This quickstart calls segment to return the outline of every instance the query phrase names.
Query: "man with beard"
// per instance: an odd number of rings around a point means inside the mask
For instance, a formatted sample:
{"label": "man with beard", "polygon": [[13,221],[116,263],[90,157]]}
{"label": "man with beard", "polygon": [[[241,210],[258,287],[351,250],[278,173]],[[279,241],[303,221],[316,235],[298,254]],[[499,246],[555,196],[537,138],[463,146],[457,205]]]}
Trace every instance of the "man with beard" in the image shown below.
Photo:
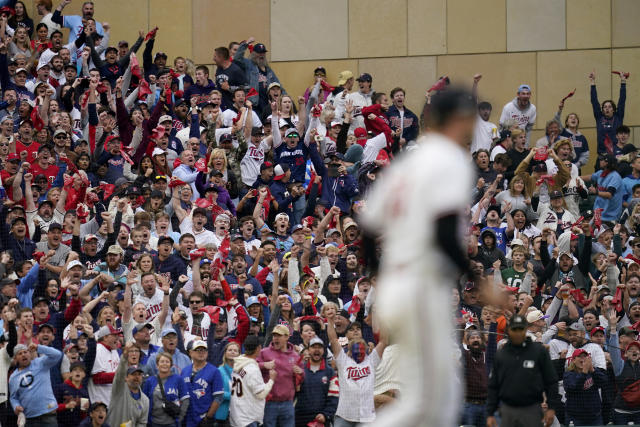
{"label": "man with beard", "polygon": [[72,251],[70,247],[61,243],[62,237],[62,227],[58,222],[54,222],[49,225],[49,228],[47,234],[47,241],[36,243],[36,249],[41,252],[47,253],[52,250],[56,252],[49,260],[45,267],[48,270],[49,276],[56,276],[60,274],[65,263],[68,255]]}
{"label": "man with beard", "polygon": [[[27,425],[57,425],[56,412],[58,405],[53,393],[50,377],[50,370],[59,363],[62,358],[62,352],[56,349],[42,345],[36,345],[32,343],[28,347],[22,344],[16,345],[13,351],[17,367],[9,379],[11,393],[10,400],[16,414],[24,413]],[[36,352],[43,355],[32,360],[32,353]]]}
{"label": "man with beard", "polygon": [[62,58],[60,55],[56,55],[51,58],[50,65],[49,82],[55,89],[66,83],[66,78],[64,72],[64,63]]}
{"label": "man with beard", "polygon": [[324,357],[325,350],[323,341],[317,337],[313,337],[309,343],[309,359],[304,366],[305,380],[302,384],[297,394],[297,401],[295,409],[295,419],[297,427],[303,427],[312,421],[317,421],[321,423],[328,424],[332,419],[337,407],[339,393],[337,377],[334,371],[326,361]]}
{"label": "man with beard", "polygon": [[515,120],[519,128],[520,128],[526,132],[527,145],[529,145],[531,132],[536,120],[536,107],[530,102],[531,94],[531,90],[530,86],[526,84],[522,84],[518,88],[516,97],[504,106],[499,121],[500,125],[504,127],[505,123],[510,120]]}
{"label": "man with beard", "polygon": [[[264,291],[260,283],[252,276],[247,274],[247,263],[244,255],[234,255],[232,259],[231,268],[231,274],[226,275],[225,278],[230,286],[236,285],[242,287],[244,284],[244,290],[254,296],[264,293]],[[237,235],[232,237],[240,237]]]}
{"label": "man with beard", "polygon": [[486,424],[486,403],[488,395],[488,378],[491,370],[496,349],[496,336],[497,324],[492,317],[488,338],[488,343],[485,343],[485,338],[483,332],[476,330],[471,330],[467,336],[467,344],[466,348],[462,348],[462,354],[461,363],[463,367],[465,378],[465,400],[461,424],[465,424],[483,426]]}

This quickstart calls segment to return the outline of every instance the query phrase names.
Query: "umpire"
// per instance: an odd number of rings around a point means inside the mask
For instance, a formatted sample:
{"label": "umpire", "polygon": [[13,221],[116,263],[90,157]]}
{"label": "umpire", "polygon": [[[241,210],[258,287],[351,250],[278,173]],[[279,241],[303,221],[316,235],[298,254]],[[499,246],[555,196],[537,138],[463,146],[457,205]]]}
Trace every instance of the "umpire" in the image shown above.
{"label": "umpire", "polygon": [[[487,427],[497,427],[497,421],[493,415],[500,405],[501,427],[548,427],[552,425],[555,415],[555,408],[560,407],[560,398],[558,392],[558,379],[548,353],[541,343],[533,342],[526,335],[527,325],[525,317],[515,314],[509,323],[508,332],[508,342],[496,354],[493,368],[489,381],[487,411],[490,415],[487,419]],[[549,410],[543,415],[541,407],[543,400],[543,393],[546,393]]]}

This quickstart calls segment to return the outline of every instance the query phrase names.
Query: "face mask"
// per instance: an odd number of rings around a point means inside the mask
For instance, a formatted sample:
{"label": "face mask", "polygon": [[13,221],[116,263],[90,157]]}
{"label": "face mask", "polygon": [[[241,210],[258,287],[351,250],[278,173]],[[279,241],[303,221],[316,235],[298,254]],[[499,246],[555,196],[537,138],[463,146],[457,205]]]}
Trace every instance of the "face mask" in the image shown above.
{"label": "face mask", "polygon": [[363,362],[366,356],[366,346],[361,342],[357,342],[350,345],[351,358],[358,363],[358,364]]}

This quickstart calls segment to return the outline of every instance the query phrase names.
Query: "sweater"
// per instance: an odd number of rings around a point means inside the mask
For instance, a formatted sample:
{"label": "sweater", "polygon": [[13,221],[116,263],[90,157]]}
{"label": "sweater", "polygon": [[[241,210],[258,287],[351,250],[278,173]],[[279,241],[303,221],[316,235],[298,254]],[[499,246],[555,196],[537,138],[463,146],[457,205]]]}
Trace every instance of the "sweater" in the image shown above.
{"label": "sweater", "polygon": [[606,371],[596,368],[593,373],[586,373],[571,371],[565,371],[563,378],[563,382],[566,398],[566,410],[568,415],[583,420],[596,419],[601,412],[602,405],[599,388],[607,383],[607,378]]}
{"label": "sweater", "polygon": [[29,365],[23,369],[16,369],[9,379],[10,399],[11,404],[14,408],[18,406],[23,407],[26,419],[37,417],[54,411],[58,405],[53,393],[49,371],[52,368],[60,362],[62,358],[62,352],[51,347],[39,345],[37,348],[38,354],[43,354],[32,361]]}
{"label": "sweater", "polygon": [[271,342],[269,346],[262,349],[256,360],[263,373],[263,379],[268,381],[268,370],[264,367],[264,363],[272,360],[276,362],[275,367],[277,374],[273,387],[270,393],[267,397],[268,401],[282,402],[287,401],[293,401],[295,394],[296,385],[302,382],[304,376],[304,372],[298,375],[293,373],[293,366],[296,365],[302,367],[302,360],[290,342],[283,351],[276,350]]}
{"label": "sweater", "polygon": [[590,92],[590,96],[594,117],[596,122],[597,138],[597,150],[598,154],[605,153],[613,154],[613,146],[616,142],[616,129],[623,124],[626,98],[626,84],[623,82],[620,86],[619,98],[618,100],[617,109],[613,114],[611,118],[606,118],[603,113],[597,97],[596,85],[591,85]]}
{"label": "sweater", "polygon": [[140,389],[135,398],[134,396],[126,383],[126,372],[129,366],[125,357],[122,357],[113,379],[113,386],[111,391],[111,395],[107,420],[110,425],[118,426],[125,423],[130,422],[130,427],[141,427],[147,425],[149,409],[149,399]]}

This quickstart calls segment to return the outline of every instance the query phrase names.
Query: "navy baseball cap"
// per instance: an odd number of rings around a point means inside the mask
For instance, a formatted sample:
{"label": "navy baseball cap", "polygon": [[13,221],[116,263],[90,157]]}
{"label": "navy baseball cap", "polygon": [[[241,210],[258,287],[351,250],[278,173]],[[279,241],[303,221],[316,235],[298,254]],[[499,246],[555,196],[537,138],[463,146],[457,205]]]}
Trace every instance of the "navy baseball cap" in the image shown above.
{"label": "navy baseball cap", "polygon": [[253,48],[253,52],[260,53],[264,53],[268,52],[265,45],[261,43],[256,43]]}

